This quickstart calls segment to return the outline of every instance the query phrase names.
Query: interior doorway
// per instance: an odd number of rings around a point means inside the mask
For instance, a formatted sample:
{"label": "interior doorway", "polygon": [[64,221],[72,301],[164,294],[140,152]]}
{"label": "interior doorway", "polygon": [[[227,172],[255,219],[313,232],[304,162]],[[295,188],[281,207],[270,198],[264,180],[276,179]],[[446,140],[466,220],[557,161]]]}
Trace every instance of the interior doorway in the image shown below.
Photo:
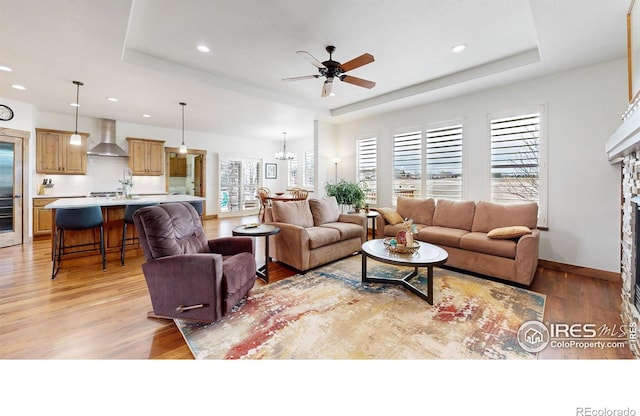
{"label": "interior doorway", "polygon": [[[206,198],[206,150],[192,149],[188,149],[187,153],[179,153],[179,148],[169,147],[165,147],[165,189],[168,194],[183,194],[199,196]],[[206,213],[206,200],[203,205],[204,213]]]}
{"label": "interior doorway", "polygon": [[28,224],[29,210],[24,201],[25,190],[28,189],[28,178],[29,132],[9,129],[0,129],[0,247],[4,247],[21,244],[29,240]]}

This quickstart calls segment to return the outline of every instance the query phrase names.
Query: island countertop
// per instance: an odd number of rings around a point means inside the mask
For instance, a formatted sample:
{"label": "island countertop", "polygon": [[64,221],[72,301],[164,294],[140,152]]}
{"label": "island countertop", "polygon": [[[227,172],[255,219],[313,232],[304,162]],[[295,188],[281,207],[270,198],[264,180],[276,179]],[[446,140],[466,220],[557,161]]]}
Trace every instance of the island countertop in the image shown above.
{"label": "island countertop", "polygon": [[48,209],[69,208],[79,208],[98,205],[102,207],[111,206],[117,206],[132,205],[148,203],[186,202],[201,201],[206,199],[202,197],[189,195],[148,195],[135,198],[118,198],[96,197],[61,198],[43,207]]}

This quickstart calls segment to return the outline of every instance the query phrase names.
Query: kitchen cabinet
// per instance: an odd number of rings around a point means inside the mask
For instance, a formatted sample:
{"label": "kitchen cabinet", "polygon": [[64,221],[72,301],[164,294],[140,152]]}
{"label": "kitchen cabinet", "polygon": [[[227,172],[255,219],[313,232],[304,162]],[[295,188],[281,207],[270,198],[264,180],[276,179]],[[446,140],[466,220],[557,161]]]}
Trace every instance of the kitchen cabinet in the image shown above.
{"label": "kitchen cabinet", "polygon": [[81,145],[79,146],[69,144],[70,138],[73,132],[44,129],[36,129],[36,172],[40,173],[57,174],[73,174],[82,175],[86,174],[86,165],[87,157],[86,152],[88,133],[79,133],[81,137]]}
{"label": "kitchen cabinet", "polygon": [[163,161],[164,153],[164,145],[165,141],[160,140],[144,139],[127,137],[129,154],[129,166],[133,175],[140,176],[164,175],[164,165]]}
{"label": "kitchen cabinet", "polygon": [[187,159],[184,157],[170,157],[170,177],[187,177]]}

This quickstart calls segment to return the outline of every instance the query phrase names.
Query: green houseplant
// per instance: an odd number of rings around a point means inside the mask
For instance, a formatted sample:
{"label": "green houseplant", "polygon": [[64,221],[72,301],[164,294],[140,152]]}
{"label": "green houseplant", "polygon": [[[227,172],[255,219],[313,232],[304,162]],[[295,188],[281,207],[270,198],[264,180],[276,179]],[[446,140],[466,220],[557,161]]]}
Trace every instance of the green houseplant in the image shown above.
{"label": "green houseplant", "polygon": [[336,183],[327,183],[325,186],[325,191],[327,195],[336,197],[337,203],[343,206],[353,206],[357,208],[362,208],[365,204],[365,192],[368,191],[368,186],[363,182],[355,183],[357,182],[350,182],[343,179]]}

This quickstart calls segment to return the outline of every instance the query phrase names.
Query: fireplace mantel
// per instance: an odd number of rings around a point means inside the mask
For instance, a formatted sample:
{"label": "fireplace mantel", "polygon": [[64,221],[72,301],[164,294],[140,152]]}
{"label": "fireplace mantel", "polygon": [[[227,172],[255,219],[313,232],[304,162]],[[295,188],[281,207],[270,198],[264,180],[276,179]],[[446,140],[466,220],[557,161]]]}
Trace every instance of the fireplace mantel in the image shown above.
{"label": "fireplace mantel", "polygon": [[609,161],[612,163],[617,163],[621,162],[623,157],[635,151],[640,151],[640,109],[636,109],[629,113],[607,142],[605,149],[607,153]]}

